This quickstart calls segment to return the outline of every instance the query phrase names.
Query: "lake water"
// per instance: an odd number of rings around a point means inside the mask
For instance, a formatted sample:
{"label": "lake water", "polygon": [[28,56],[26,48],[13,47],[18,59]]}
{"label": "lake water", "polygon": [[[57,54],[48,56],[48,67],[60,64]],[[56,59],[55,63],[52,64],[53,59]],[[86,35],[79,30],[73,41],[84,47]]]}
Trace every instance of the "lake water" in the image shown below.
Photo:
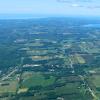
{"label": "lake water", "polygon": [[89,27],[96,28],[100,28],[100,24],[86,24],[88,25],[84,25],[84,27]]}

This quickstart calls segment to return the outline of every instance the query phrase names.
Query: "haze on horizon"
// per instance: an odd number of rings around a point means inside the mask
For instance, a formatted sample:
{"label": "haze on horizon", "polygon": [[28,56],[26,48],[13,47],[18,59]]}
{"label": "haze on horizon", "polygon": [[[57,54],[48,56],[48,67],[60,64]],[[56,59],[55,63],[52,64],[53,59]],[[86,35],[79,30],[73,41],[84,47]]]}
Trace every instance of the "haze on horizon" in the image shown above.
{"label": "haze on horizon", "polygon": [[0,0],[0,18],[15,17],[20,17],[18,16],[16,15],[22,15],[21,17],[32,17],[34,14],[34,17],[38,17],[53,16],[96,16],[96,17],[100,16],[100,1],[98,0]]}

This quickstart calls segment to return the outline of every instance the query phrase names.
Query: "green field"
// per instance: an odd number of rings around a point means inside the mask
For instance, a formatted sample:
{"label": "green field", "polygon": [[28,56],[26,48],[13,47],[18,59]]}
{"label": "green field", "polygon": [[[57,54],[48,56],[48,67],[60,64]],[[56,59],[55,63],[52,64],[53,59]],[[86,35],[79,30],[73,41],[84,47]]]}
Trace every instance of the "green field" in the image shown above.
{"label": "green field", "polygon": [[96,88],[100,87],[100,75],[92,75],[92,80],[91,80]]}
{"label": "green field", "polygon": [[[64,98],[66,100],[93,100],[91,99],[87,99],[92,97],[91,96],[86,94],[86,92],[85,88],[80,85],[80,83],[76,82],[74,83],[67,83],[66,85],[59,87],[57,87],[52,90],[45,90],[47,91],[44,90],[40,92],[41,96],[45,96],[45,94],[47,98],[49,97],[50,98],[56,98],[60,96]],[[49,99],[47,99],[45,99],[47,100]],[[38,95],[37,96],[38,98]],[[50,99],[51,100],[53,99]]]}
{"label": "green field", "polygon": [[85,60],[81,55],[77,54],[73,54],[75,55],[71,55],[70,58],[73,64],[84,64],[85,62]]}
{"label": "green field", "polygon": [[85,63],[85,59],[80,55],[79,54],[75,54],[76,60],[77,58],[78,63],[83,64]]}
{"label": "green field", "polygon": [[40,73],[33,73],[31,77],[30,75],[30,77],[23,80],[21,87],[26,88],[24,87],[28,88],[36,86],[42,86],[43,87],[51,85],[55,82],[55,77],[51,76],[47,79],[45,79],[45,77]]}
{"label": "green field", "polygon": [[18,86],[18,82],[16,80],[14,81],[2,82],[5,83],[9,83],[9,85],[0,86],[0,94],[6,93],[10,93],[15,94]]}

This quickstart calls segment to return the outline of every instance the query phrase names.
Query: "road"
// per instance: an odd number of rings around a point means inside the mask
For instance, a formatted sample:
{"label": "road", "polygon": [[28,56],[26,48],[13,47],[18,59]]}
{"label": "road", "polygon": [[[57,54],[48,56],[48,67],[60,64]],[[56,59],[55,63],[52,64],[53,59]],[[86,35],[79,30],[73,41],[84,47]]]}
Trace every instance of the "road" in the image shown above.
{"label": "road", "polygon": [[72,73],[75,73],[74,66],[73,68],[73,63],[71,59],[69,59],[70,63],[70,68],[72,69]]}
{"label": "road", "polygon": [[94,91],[90,88],[89,84],[87,83],[82,75],[79,75],[79,76],[82,80],[89,91],[94,99],[92,100],[99,100],[99,98],[95,95]]}
{"label": "road", "polygon": [[7,75],[3,77],[2,76],[2,81],[6,80],[7,79],[19,69],[16,68]]}

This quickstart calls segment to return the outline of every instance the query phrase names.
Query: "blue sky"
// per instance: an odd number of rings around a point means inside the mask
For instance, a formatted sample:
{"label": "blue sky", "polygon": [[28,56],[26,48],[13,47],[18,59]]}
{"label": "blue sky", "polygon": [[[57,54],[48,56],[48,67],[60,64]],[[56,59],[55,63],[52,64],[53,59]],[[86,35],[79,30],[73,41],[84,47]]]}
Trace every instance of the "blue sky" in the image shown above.
{"label": "blue sky", "polygon": [[50,16],[59,15],[64,16],[71,15],[75,15],[90,16],[100,16],[100,0],[0,0],[0,14],[26,14],[41,15],[52,15]]}

